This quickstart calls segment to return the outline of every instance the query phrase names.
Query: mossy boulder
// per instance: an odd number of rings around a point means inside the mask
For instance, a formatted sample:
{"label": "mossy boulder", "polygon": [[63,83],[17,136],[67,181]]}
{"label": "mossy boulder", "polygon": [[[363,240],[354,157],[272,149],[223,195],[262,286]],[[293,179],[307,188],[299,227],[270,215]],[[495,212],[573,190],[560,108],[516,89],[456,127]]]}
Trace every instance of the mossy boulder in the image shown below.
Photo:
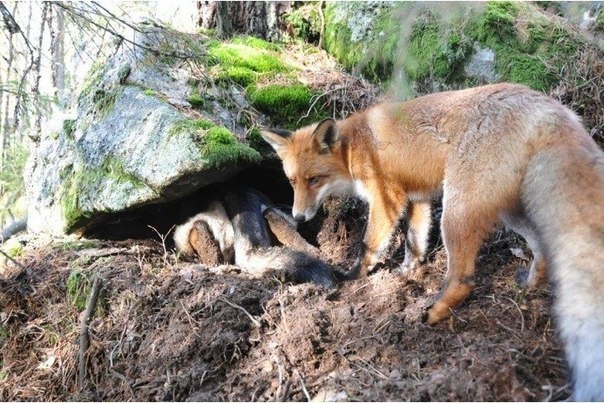
{"label": "mossy boulder", "polygon": [[[523,2],[503,2],[479,3],[434,3],[328,2],[325,8],[326,28],[325,47],[348,68],[361,74],[374,81],[388,83],[394,92],[409,96],[424,92],[483,84],[496,81],[510,81],[524,84],[538,90],[549,91],[557,84],[562,66],[582,46],[584,39],[556,15],[534,4]],[[487,65],[491,71],[485,71]]]}
{"label": "mossy boulder", "polygon": [[559,81],[561,68],[566,61],[574,55],[584,42],[583,38],[571,31],[570,27],[554,16],[545,12],[541,8],[527,3],[505,2],[489,2],[480,17],[472,20],[465,31],[466,36],[492,49],[497,56],[495,66],[500,75],[508,81],[522,83],[540,91],[550,91]]}
{"label": "mossy boulder", "polygon": [[[201,119],[199,112],[191,112],[192,105],[187,101],[193,95],[190,83],[191,73],[169,60],[159,61],[156,55],[147,53],[143,48],[123,49],[115,55],[98,63],[89,76],[78,97],[77,115],[63,119],[52,135],[43,135],[31,159],[27,174],[28,196],[30,201],[28,226],[31,231],[57,233],[78,232],[112,214],[147,205],[168,202],[187,195],[204,186],[224,180],[261,161],[261,155],[247,144],[245,133],[237,134],[224,126],[231,120],[222,120],[221,115],[206,113]],[[142,36],[139,40],[144,44],[149,36]]]}

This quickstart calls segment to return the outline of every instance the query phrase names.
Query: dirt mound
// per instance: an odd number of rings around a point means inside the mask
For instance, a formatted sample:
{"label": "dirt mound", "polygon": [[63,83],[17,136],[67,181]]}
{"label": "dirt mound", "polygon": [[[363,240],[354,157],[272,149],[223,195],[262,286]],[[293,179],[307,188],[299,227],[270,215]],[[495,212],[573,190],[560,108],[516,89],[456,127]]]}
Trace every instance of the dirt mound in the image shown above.
{"label": "dirt mound", "polygon": [[[180,261],[156,241],[95,242],[66,240],[30,240],[17,264],[8,261],[0,278],[0,352],[1,356],[0,391],[1,400],[311,400],[561,400],[569,396],[563,351],[550,316],[550,293],[546,287],[524,295],[513,280],[518,266],[526,265],[517,238],[500,234],[485,244],[478,260],[477,287],[468,301],[447,321],[431,328],[420,321],[424,308],[438,290],[446,267],[444,249],[438,246],[421,272],[405,277],[390,272],[402,260],[400,251],[368,278],[345,283],[331,291],[312,284],[288,284],[275,277],[259,279],[246,276],[233,266],[205,267],[193,262]],[[356,205],[337,205],[319,227],[306,229],[320,240],[322,257],[336,265],[350,266],[363,225],[363,213]],[[102,279],[102,291],[89,328],[90,345],[85,355],[79,357],[82,314],[95,277]]]}

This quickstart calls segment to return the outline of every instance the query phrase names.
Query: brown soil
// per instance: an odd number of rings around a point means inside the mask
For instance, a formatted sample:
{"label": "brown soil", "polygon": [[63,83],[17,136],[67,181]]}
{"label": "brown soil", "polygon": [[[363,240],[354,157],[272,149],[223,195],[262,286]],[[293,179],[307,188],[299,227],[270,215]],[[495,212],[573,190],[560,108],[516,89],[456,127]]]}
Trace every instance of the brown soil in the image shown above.
{"label": "brown soil", "polygon": [[[445,322],[433,327],[421,323],[422,312],[439,287],[446,268],[444,251],[438,242],[423,272],[404,277],[390,272],[402,259],[402,252],[396,250],[402,239],[398,235],[390,258],[368,278],[343,283],[334,291],[311,284],[284,283],[275,278],[252,279],[231,266],[207,268],[194,262],[180,261],[158,241],[92,242],[30,239],[17,263],[7,261],[0,277],[0,400],[195,400],[199,401],[310,400],[441,400],[560,400],[569,397],[568,376],[558,335],[550,316],[550,292],[546,287],[524,294],[513,280],[517,269],[527,263],[517,249],[525,246],[515,237],[501,232],[487,242],[479,255],[477,286],[471,297]],[[334,202],[322,224],[305,232],[316,235],[323,259],[342,267],[350,267],[363,224],[363,210],[348,202]],[[90,343],[79,382],[80,321],[94,276],[101,278],[103,287],[97,308],[90,322]]]}

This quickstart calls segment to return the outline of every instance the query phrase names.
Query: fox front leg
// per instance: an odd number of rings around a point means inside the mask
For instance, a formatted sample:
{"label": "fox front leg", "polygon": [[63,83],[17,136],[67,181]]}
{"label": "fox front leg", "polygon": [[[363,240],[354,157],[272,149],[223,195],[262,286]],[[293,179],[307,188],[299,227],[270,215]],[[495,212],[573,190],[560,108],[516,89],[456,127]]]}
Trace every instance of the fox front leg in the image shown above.
{"label": "fox front leg", "polygon": [[381,197],[376,197],[370,201],[368,219],[363,244],[358,257],[351,271],[351,277],[362,277],[366,276],[379,260],[386,249],[391,239],[397,224],[400,215],[406,205],[407,199],[405,193],[397,192],[398,193],[385,194]]}
{"label": "fox front leg", "polygon": [[425,263],[428,246],[428,240],[431,227],[431,202],[415,202],[409,204],[408,213],[408,227],[405,239],[405,257],[403,263],[396,271],[400,273],[407,273],[413,271],[421,264]]}

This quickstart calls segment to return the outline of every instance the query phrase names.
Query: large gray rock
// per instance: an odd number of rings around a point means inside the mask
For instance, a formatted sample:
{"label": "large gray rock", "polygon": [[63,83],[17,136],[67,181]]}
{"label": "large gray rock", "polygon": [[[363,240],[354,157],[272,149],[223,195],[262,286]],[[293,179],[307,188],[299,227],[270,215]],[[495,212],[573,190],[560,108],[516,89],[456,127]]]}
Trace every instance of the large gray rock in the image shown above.
{"label": "large gray rock", "polygon": [[[195,112],[196,119],[191,119],[191,106],[187,100],[192,89],[189,84],[190,72],[184,68],[177,68],[175,63],[164,62],[141,47],[134,48],[121,46],[115,55],[97,65],[79,94],[76,119],[66,119],[59,131],[46,131],[32,154],[26,172],[29,206],[28,230],[36,232],[45,232],[57,234],[81,230],[101,217],[149,204],[167,202],[186,195],[203,186],[228,178],[261,159],[259,153],[243,143],[225,127],[219,116],[228,119],[228,113],[219,110],[215,116],[203,116],[203,112]],[[137,40],[144,46],[149,47],[164,40],[156,29],[144,34],[137,34]]]}

